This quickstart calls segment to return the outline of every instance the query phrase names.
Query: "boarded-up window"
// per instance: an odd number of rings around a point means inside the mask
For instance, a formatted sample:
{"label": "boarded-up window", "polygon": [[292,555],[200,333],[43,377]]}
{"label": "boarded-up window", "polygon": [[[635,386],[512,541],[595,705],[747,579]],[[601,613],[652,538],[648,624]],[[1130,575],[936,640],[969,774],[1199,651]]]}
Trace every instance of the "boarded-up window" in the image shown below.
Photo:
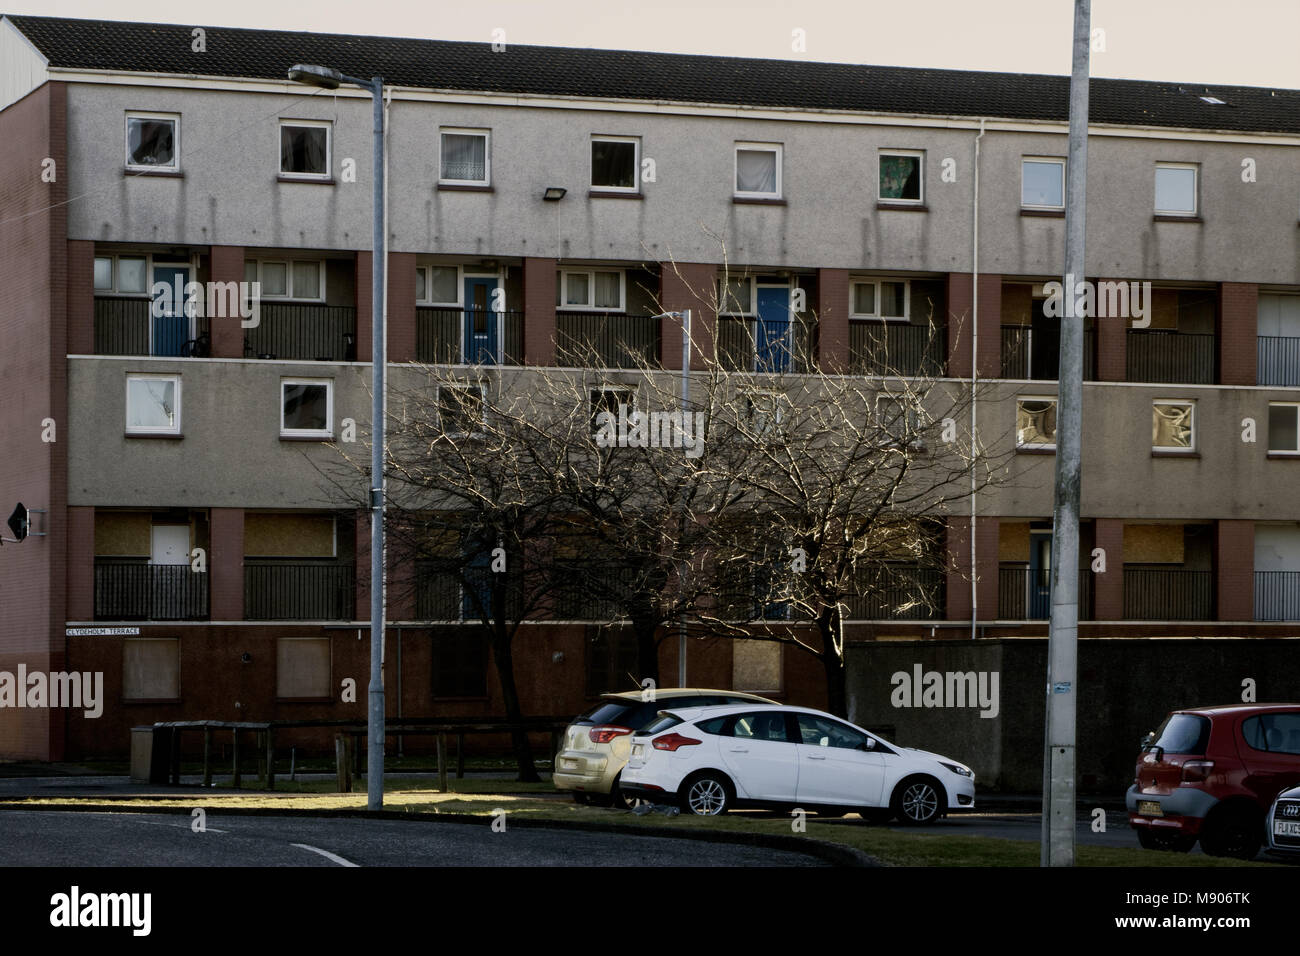
{"label": "boarded-up window", "polygon": [[125,638],[123,645],[123,699],[130,701],[171,701],[180,699],[179,650],[179,638]]}
{"label": "boarded-up window", "polygon": [[335,521],[333,515],[274,513],[250,513],[245,515],[244,552],[245,557],[318,557],[329,558],[335,556]]}
{"label": "boarded-up window", "polygon": [[280,638],[277,642],[277,699],[327,699],[331,697],[331,646],[329,638]]}
{"label": "boarded-up window", "polygon": [[127,512],[97,511],[95,515],[95,556],[126,556],[139,557],[151,555],[151,543],[152,515],[146,512]]}
{"label": "boarded-up window", "polygon": [[1128,564],[1184,564],[1184,529],[1182,525],[1125,525],[1123,535],[1124,561]]}
{"label": "boarded-up window", "polygon": [[780,692],[782,683],[782,645],[774,641],[733,639],[733,665],[732,690],[767,692]]}
{"label": "boarded-up window", "polygon": [[487,642],[484,632],[476,626],[437,632],[432,639],[433,679],[433,693],[435,698],[469,697],[478,698],[487,696],[486,676],[487,668]]}
{"label": "boarded-up window", "polygon": [[1030,524],[1023,522],[1004,522],[1000,524],[999,543],[999,562],[1028,562],[1030,558]]}

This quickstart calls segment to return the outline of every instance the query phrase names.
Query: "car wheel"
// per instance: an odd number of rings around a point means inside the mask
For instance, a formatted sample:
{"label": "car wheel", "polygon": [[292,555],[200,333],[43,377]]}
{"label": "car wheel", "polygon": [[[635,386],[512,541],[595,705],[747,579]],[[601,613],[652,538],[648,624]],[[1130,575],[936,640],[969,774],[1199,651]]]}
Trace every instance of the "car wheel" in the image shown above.
{"label": "car wheel", "polygon": [[579,791],[573,791],[572,795],[575,803],[582,805],[588,804],[588,796],[585,792]]}
{"label": "car wheel", "polygon": [[638,806],[644,802],[641,798],[628,797],[621,787],[621,774],[614,779],[611,786],[610,797],[612,806],[617,809],[622,809],[631,810]]}
{"label": "car wheel", "polygon": [[1137,830],[1138,842],[1144,849],[1185,853],[1190,851],[1196,842],[1196,838],[1178,834],[1155,831],[1145,827]]}
{"label": "car wheel", "polygon": [[907,777],[896,787],[891,802],[891,809],[900,822],[906,825],[928,825],[933,823],[946,812],[945,799],[940,785],[933,778],[924,776]]}
{"label": "car wheel", "polygon": [[682,788],[681,795],[682,810],[693,815],[715,816],[726,812],[734,801],[733,792],[729,780],[721,774],[712,771],[699,774],[689,779]]}
{"label": "car wheel", "polygon": [[1203,826],[1200,839],[1203,850],[1208,855],[1249,860],[1256,856],[1262,844],[1261,823],[1257,815],[1245,809],[1231,808],[1212,813]]}

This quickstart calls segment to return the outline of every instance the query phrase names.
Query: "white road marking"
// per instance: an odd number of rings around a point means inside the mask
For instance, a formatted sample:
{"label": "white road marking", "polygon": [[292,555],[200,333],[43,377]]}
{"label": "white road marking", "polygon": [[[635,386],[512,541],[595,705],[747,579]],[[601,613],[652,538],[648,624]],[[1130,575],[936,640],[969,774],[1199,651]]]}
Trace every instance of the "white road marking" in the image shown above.
{"label": "white road marking", "polygon": [[[167,822],[141,819],[141,815],[137,814],[124,813],[122,814],[105,814],[116,816],[126,816],[131,818],[133,822],[140,824],[172,827],[186,829],[192,829],[191,822]],[[226,833],[226,830],[211,827],[207,827],[203,832],[214,833]]]}
{"label": "white road marking", "polygon": [[330,860],[343,867],[358,867],[359,865],[343,858],[333,853],[310,845],[299,843],[293,843],[292,846],[298,847],[318,854]]}

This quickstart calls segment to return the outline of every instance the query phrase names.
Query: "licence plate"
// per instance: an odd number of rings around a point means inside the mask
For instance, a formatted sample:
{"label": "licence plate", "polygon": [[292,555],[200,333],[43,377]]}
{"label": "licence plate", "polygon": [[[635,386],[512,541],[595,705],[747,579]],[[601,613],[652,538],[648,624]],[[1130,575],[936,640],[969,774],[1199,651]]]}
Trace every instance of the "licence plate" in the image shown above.
{"label": "licence plate", "polygon": [[562,758],[562,767],[566,769],[575,769],[578,765],[578,760],[575,758]]}
{"label": "licence plate", "polygon": [[1273,830],[1274,834],[1278,836],[1300,837],[1300,821],[1284,820],[1275,820]]}
{"label": "licence plate", "polygon": [[643,753],[643,744],[638,743],[632,745],[631,752],[632,756],[640,757]]}
{"label": "licence plate", "polygon": [[1138,813],[1143,815],[1156,816],[1164,816],[1163,811],[1160,803],[1156,801],[1139,801],[1138,806]]}

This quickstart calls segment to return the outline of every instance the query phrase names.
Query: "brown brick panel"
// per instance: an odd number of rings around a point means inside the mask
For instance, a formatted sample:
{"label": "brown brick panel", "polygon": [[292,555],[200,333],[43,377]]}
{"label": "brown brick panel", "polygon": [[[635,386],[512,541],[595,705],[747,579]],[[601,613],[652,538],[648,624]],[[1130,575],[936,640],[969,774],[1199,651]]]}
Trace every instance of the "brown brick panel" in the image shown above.
{"label": "brown brick panel", "polygon": [[1258,286],[1250,283],[1221,283],[1219,287],[1217,343],[1219,358],[1219,383],[1226,385],[1255,385],[1257,376],[1257,338]]}
{"label": "brown brick panel", "polygon": [[71,507],[67,509],[68,515],[67,546],[68,550],[66,586],[68,619],[75,621],[89,621],[94,619],[94,609],[95,507]]}
{"label": "brown brick panel", "polygon": [[[948,519],[947,534],[948,568],[946,586],[947,620],[969,620],[971,616],[970,547],[970,520],[968,516],[953,516]],[[999,520],[995,517],[976,516],[976,543],[978,620],[996,620],[998,608],[998,574]]]}
{"label": "brown brick panel", "polygon": [[[1127,330],[1131,327],[1131,319],[1126,317],[1099,316],[1095,318],[1097,376],[1099,381],[1125,381],[1127,372],[1126,357]],[[1104,279],[1099,282],[1126,281],[1122,280]]]}
{"label": "brown brick panel", "polygon": [[849,270],[837,269],[819,269],[818,274],[818,299],[817,303],[818,347],[817,359],[822,370],[828,374],[844,374],[849,368]]}
{"label": "brown brick panel", "polygon": [[[359,251],[356,255],[355,266],[357,362],[371,362],[373,339],[372,278],[372,253],[368,251]],[[412,276],[412,301],[414,298],[414,280]],[[390,301],[393,290],[389,289]]]}
{"label": "brown brick panel", "polygon": [[[660,302],[665,312],[678,312],[690,309],[692,313],[691,334],[691,369],[704,369],[713,356],[716,326],[717,266],[709,263],[664,262],[661,267]],[[667,317],[661,319],[661,336],[664,368],[680,370],[682,354],[682,323],[678,319]]]}
{"label": "brown brick panel", "polygon": [[1247,520],[1217,520],[1215,532],[1215,551],[1217,619],[1221,621],[1253,621],[1254,614],[1254,522]]}
{"label": "brown brick panel", "polygon": [[[416,357],[416,256],[411,253],[390,253],[388,258],[386,332],[387,361],[391,363],[412,362]],[[368,339],[366,346],[368,355],[371,345]]]}
{"label": "brown brick panel", "polygon": [[524,321],[524,360],[525,365],[548,366],[555,364],[556,336],[556,319],[555,308],[557,263],[556,259],[528,257],[524,259],[523,301]]}
{"label": "brown brick panel", "polygon": [[67,240],[67,286],[68,354],[92,354],[94,347],[94,292],[93,288],[94,252],[94,242],[83,240]]}
{"label": "brown brick panel", "polygon": [[[211,352],[212,357],[229,358],[244,358],[244,330],[242,320],[234,317],[214,317],[210,320]],[[244,272],[245,249],[241,246],[221,246],[215,245],[210,248],[211,266],[211,282],[243,282],[245,277]]]}
{"label": "brown brick panel", "polygon": [[210,514],[210,545],[208,557],[210,616],[214,621],[238,621],[244,619],[244,510],[236,508],[212,508]]}
{"label": "brown brick panel", "polygon": [[[1119,620],[1123,618],[1123,534],[1124,520],[1114,518],[1095,518],[1094,523],[1094,547],[1103,549],[1106,557],[1106,573],[1094,574],[1094,619],[1099,620]],[[1091,567],[1091,560],[1086,556],[1080,556],[1086,559]]]}
{"label": "brown brick panel", "polygon": [[[971,343],[975,317],[972,275],[968,273],[949,273],[947,277],[948,339],[948,355],[947,374],[952,377],[969,377],[971,373]],[[978,281],[979,299],[979,334],[978,338],[979,372],[981,378],[993,378],[1000,375],[1001,323],[1001,276],[981,274]]]}

